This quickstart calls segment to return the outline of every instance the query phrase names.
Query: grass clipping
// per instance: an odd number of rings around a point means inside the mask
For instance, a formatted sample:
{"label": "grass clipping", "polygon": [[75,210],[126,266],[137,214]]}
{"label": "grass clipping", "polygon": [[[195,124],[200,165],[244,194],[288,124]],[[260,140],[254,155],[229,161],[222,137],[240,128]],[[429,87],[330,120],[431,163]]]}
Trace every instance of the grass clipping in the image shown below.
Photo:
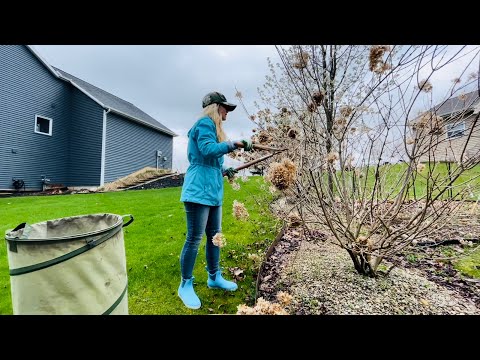
{"label": "grass clipping", "polygon": [[168,169],[157,169],[150,167],[145,167],[125,177],[119,179],[113,182],[106,184],[99,189],[99,191],[115,191],[121,188],[132,186],[138,183],[143,181],[147,181],[153,179],[162,175],[166,175],[172,173],[172,171]]}

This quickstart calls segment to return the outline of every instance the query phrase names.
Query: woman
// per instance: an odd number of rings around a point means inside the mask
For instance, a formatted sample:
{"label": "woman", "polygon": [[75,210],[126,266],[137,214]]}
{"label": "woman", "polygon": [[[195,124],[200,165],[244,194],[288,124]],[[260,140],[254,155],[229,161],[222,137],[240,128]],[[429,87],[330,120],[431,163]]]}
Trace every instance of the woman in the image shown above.
{"label": "woman", "polygon": [[182,278],[178,290],[178,294],[186,307],[193,309],[200,309],[201,303],[193,288],[193,270],[202,236],[206,233],[206,255],[208,278],[207,287],[233,291],[237,290],[237,283],[223,279],[219,265],[220,249],[211,241],[216,234],[221,232],[221,228],[223,193],[223,176],[233,177],[236,171],[232,168],[225,169],[223,156],[242,146],[245,151],[252,151],[252,144],[250,140],[228,141],[221,123],[227,119],[227,113],[235,109],[236,105],[227,102],[225,96],[217,92],[211,92],[204,97],[202,103],[203,115],[188,132],[189,137],[187,155],[190,164],[186,172],[180,200],[184,203],[187,219],[187,236],[180,256],[181,274]]}

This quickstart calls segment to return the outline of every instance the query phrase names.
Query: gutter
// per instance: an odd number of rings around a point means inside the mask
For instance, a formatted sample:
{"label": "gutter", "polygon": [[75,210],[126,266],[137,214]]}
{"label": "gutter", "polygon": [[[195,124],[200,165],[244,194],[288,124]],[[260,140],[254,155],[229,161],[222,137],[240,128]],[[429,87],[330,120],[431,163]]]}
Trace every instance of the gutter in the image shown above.
{"label": "gutter", "polygon": [[100,182],[100,186],[104,186],[105,170],[105,163],[106,143],[106,129],[107,115],[111,110],[111,108],[104,108],[103,113],[102,135],[102,140],[101,161],[101,165]]}

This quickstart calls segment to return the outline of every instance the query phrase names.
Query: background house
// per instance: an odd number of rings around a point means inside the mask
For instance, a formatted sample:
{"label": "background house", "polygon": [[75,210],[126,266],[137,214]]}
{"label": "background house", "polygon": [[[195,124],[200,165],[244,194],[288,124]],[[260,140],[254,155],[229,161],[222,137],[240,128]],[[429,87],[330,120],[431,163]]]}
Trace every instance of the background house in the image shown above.
{"label": "background house", "polygon": [[[424,117],[421,116],[415,120],[413,128],[417,136],[422,135],[424,140],[421,146],[430,151],[425,151],[420,158],[421,162],[437,161],[444,162],[458,162],[464,149],[465,149],[464,156],[470,157],[480,155],[480,121],[479,117],[480,107],[480,101],[478,90],[472,92],[453,97],[437,105],[429,112],[425,113]],[[477,119],[476,123],[473,122]],[[469,139],[470,130],[471,134]],[[471,131],[473,125],[473,131]]]}
{"label": "background house", "polygon": [[49,178],[51,183],[60,183],[71,188],[96,188],[148,166],[171,169],[174,132],[132,104],[59,69],[52,67],[31,47],[22,45],[0,45],[0,155],[0,190],[12,190],[14,178],[23,180],[26,190],[38,190],[42,188],[42,177]]}

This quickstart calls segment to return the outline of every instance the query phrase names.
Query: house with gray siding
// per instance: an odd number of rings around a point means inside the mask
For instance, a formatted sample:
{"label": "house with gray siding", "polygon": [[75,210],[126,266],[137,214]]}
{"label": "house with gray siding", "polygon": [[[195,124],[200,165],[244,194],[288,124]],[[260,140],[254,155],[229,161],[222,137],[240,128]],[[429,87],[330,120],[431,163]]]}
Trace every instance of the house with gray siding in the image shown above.
{"label": "house with gray siding", "polygon": [[0,191],[11,191],[21,182],[26,190],[41,190],[44,183],[43,179],[48,179],[50,183],[61,184],[70,188],[96,188],[146,167],[172,169],[173,137],[177,136],[173,131],[129,102],[48,64],[32,47],[23,45],[0,45],[0,161]]}
{"label": "house with gray siding", "polygon": [[471,92],[452,97],[443,102],[438,104],[413,122],[413,128],[415,136],[423,139],[421,162],[459,162],[463,153],[464,159],[479,156],[480,154],[480,99],[478,89]]}

